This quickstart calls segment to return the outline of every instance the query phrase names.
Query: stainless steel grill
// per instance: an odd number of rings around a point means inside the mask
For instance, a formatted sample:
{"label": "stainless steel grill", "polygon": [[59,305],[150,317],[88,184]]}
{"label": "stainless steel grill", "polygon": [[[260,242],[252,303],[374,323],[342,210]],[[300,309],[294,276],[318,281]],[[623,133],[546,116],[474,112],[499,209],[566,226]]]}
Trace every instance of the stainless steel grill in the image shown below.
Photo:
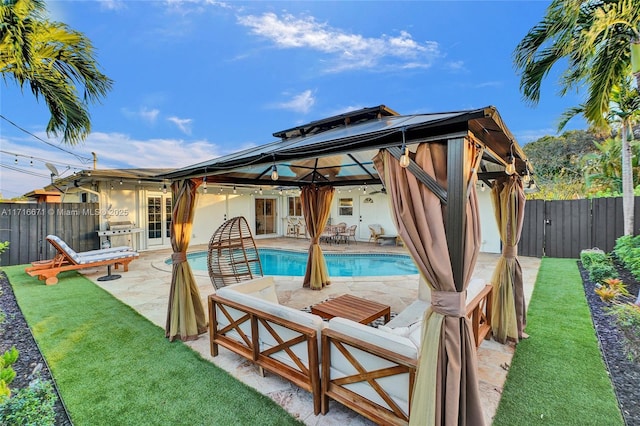
{"label": "stainless steel grill", "polygon": [[137,238],[133,238],[132,234],[142,233],[145,229],[141,228],[136,228],[134,223],[130,221],[116,221],[112,222],[108,222],[108,230],[102,230],[96,231],[101,240],[101,248],[105,241],[109,241],[111,246],[116,246],[127,245],[131,246],[135,249],[137,249]]}

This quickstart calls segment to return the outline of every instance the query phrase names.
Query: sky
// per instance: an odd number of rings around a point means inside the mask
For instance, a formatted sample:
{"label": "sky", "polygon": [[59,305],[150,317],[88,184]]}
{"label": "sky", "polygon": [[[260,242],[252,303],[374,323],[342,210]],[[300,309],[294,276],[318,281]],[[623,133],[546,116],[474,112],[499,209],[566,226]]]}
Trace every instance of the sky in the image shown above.
{"label": "sky", "polygon": [[[581,92],[559,97],[558,78],[563,69],[552,72],[543,83],[540,103],[534,106],[524,101],[519,88],[520,78],[513,64],[513,51],[521,39],[543,17],[549,1],[280,1],[220,2],[209,0],[112,0],[70,1],[47,1],[49,17],[85,34],[92,42],[101,71],[115,81],[112,89],[100,103],[90,105],[92,131],[83,144],[68,146],[44,132],[50,116],[46,104],[32,95],[28,86],[21,90],[12,79],[0,81],[0,194],[9,199],[50,184],[50,173],[44,162],[52,163],[61,176],[93,167],[92,152],[97,156],[97,168],[178,168],[276,140],[272,133],[355,109],[384,105],[402,114],[445,112],[496,106],[505,123],[521,145],[556,132],[561,112],[581,102]],[[564,130],[585,129],[584,121],[575,118]]]}

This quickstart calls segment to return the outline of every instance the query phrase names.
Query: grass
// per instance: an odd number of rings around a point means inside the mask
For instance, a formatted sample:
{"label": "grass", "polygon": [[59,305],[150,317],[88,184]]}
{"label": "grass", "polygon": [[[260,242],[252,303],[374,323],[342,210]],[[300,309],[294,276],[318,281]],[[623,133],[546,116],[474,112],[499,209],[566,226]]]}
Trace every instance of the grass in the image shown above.
{"label": "grass", "polygon": [[624,425],[611,382],[601,356],[580,276],[575,260],[543,258],[528,311],[527,331],[532,337],[519,343],[511,364],[493,425],[523,425],[542,424],[565,425]]}
{"label": "grass", "polygon": [[181,342],[169,343],[161,329],[76,272],[61,274],[59,285],[48,286],[24,273],[24,265],[4,268],[25,317],[51,369],[74,423],[78,425],[154,425],[161,424],[278,425],[301,424],[281,407],[270,399],[235,379],[226,372],[207,361]]}

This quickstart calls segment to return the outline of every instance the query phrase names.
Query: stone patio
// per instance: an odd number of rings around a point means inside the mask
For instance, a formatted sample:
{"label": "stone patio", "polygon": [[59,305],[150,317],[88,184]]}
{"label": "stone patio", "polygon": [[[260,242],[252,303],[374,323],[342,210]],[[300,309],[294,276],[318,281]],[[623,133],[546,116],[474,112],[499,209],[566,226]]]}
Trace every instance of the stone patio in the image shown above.
{"label": "stone patio", "polygon": [[[185,343],[204,358],[227,371],[239,380],[271,398],[307,425],[369,425],[373,423],[332,400],[328,415],[313,415],[312,395],[287,381],[266,372],[264,377],[260,376],[258,368],[250,362],[221,347],[219,356],[213,358],[210,354],[208,334],[203,334],[197,340]],[[171,266],[164,262],[171,256],[171,250],[141,251],[140,258],[130,264],[129,272],[121,274],[123,278],[112,281],[97,281],[98,277],[105,275],[104,267],[82,271],[98,285],[160,327],[159,333],[164,333],[171,276]],[[321,291],[302,289],[302,277],[276,277],[276,285],[280,303],[298,309],[317,303],[331,296],[347,293],[388,304],[393,312],[400,312],[417,297],[418,274],[387,277],[332,277],[332,284]],[[486,423],[490,424],[495,413],[514,350],[514,345],[502,345],[492,340],[485,340],[478,350],[478,359],[481,395]],[[322,245],[324,252],[362,252],[407,253],[405,247],[393,246],[381,247],[372,243],[358,242],[358,244]],[[304,239],[284,238],[256,239],[257,247],[282,248],[307,251],[309,242]],[[527,305],[530,299],[540,263],[539,258],[519,257],[524,276]],[[490,281],[499,254],[480,253],[474,276]],[[207,304],[206,297],[215,291],[206,271],[194,271],[205,312]],[[207,250],[206,246],[190,247],[189,252]]]}

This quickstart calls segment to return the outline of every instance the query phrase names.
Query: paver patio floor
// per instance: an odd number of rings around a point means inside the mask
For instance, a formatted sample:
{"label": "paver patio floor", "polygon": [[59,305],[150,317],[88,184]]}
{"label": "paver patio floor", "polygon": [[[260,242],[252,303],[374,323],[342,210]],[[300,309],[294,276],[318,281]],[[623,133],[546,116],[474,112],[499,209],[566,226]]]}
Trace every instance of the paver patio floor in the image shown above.
{"label": "paver patio floor", "polygon": [[[248,385],[269,396],[293,415],[308,425],[368,425],[373,424],[358,414],[332,401],[328,415],[313,415],[312,395],[287,381],[267,372],[264,377],[260,376],[258,368],[248,361],[222,348],[218,357],[212,358],[209,351],[209,338],[208,333],[187,344],[208,360],[217,365]],[[165,325],[171,276],[171,266],[164,262],[172,254],[169,249],[140,252],[140,258],[129,265],[129,272],[121,273],[122,278],[114,281],[97,281],[98,277],[105,275],[104,268],[86,269],[83,273],[98,285],[163,329]],[[302,289],[302,277],[276,277],[276,287],[280,303],[298,309],[317,303],[329,297],[347,293],[377,301],[384,300],[394,312],[400,312],[417,297],[418,275],[403,275],[388,277],[332,277],[332,284],[321,291]],[[486,424],[490,424],[495,413],[514,350],[515,345],[502,345],[492,340],[485,340],[478,350],[478,360],[481,398],[483,403]],[[395,246],[377,246],[372,243],[360,242],[358,244],[322,245],[324,252],[363,252],[406,253],[406,248]],[[530,299],[540,263],[538,258],[520,257],[524,279],[527,305]],[[307,251],[309,242],[303,239],[276,238],[256,240],[258,247],[287,248]],[[480,253],[474,275],[489,282],[499,254]],[[206,271],[194,271],[205,312],[207,304],[206,297],[215,291]],[[190,247],[189,252],[207,250],[206,246]]]}

